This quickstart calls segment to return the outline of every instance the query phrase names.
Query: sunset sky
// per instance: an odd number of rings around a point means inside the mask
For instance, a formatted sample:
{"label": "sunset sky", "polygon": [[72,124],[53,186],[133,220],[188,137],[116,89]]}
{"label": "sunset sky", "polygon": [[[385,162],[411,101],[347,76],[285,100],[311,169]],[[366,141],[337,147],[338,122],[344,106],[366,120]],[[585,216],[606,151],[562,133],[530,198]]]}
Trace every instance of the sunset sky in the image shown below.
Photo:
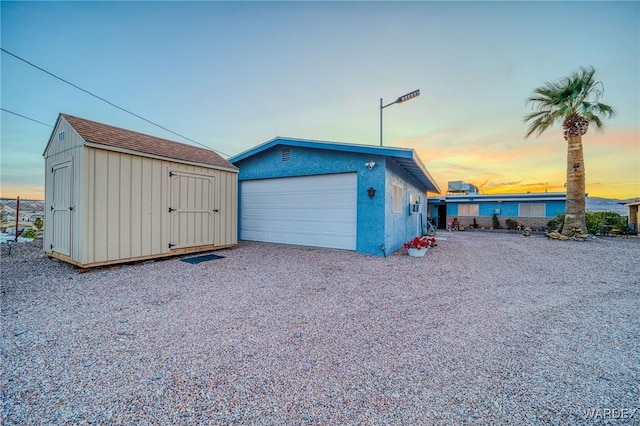
{"label": "sunset sky", "polygon": [[[0,2],[2,48],[102,98],[231,157],[277,136],[379,145],[379,102],[390,103],[399,96],[420,88],[421,97],[384,109],[384,145],[414,148],[443,191],[452,179],[476,184],[484,193],[565,191],[566,145],[559,124],[539,137],[523,138],[527,127],[521,120],[530,110],[525,101],[536,87],[569,75],[583,66],[593,66],[605,90],[601,101],[617,108],[617,116],[606,122],[603,134],[592,129],[583,139],[589,196],[619,198],[640,197],[640,2],[4,2]],[[191,143],[114,107],[2,52],[1,57],[1,108],[40,121],[45,125],[1,111],[0,196],[44,199],[44,150],[57,116],[61,112],[181,142]]]}

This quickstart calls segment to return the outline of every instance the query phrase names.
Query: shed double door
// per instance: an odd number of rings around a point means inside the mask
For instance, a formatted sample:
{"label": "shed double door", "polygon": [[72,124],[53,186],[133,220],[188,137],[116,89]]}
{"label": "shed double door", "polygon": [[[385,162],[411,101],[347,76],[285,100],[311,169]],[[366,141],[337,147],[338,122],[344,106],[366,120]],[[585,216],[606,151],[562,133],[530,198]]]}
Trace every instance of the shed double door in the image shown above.
{"label": "shed double door", "polygon": [[207,245],[214,245],[214,215],[217,211],[214,196],[214,177],[178,171],[169,172],[170,180],[170,201],[169,205],[170,237],[169,249],[173,249]]}

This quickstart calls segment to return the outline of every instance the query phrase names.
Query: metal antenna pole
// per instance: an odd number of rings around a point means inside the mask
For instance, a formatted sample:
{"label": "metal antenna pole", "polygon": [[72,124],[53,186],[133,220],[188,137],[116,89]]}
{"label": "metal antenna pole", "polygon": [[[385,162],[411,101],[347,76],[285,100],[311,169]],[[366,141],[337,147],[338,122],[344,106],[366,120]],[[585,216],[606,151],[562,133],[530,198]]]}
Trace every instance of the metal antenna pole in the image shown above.
{"label": "metal antenna pole", "polygon": [[383,121],[382,123],[383,117],[383,100],[384,99],[380,98],[380,146],[383,146]]}

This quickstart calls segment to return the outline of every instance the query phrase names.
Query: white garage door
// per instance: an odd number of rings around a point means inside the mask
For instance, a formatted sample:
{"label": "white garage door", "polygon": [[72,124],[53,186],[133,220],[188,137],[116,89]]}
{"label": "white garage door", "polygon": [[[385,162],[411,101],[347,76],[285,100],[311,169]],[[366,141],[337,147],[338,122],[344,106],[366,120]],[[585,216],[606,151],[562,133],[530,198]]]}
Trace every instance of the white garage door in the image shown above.
{"label": "white garage door", "polygon": [[356,250],[356,191],[357,177],[355,173],[323,175],[255,180],[241,182],[240,218],[241,228],[240,239],[247,240]]}

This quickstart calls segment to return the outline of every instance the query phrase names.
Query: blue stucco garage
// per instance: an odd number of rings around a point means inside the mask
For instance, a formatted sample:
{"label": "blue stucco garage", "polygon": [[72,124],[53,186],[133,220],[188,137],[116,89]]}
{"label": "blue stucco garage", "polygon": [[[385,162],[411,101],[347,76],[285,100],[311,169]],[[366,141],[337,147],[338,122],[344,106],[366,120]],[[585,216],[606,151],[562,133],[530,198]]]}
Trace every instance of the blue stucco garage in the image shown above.
{"label": "blue stucco garage", "polygon": [[414,150],[410,149],[286,138],[278,137],[231,158],[230,162],[239,168],[239,239],[354,250],[360,253],[383,256],[399,249],[405,241],[421,234],[426,221],[426,192],[441,193],[439,188]]}

